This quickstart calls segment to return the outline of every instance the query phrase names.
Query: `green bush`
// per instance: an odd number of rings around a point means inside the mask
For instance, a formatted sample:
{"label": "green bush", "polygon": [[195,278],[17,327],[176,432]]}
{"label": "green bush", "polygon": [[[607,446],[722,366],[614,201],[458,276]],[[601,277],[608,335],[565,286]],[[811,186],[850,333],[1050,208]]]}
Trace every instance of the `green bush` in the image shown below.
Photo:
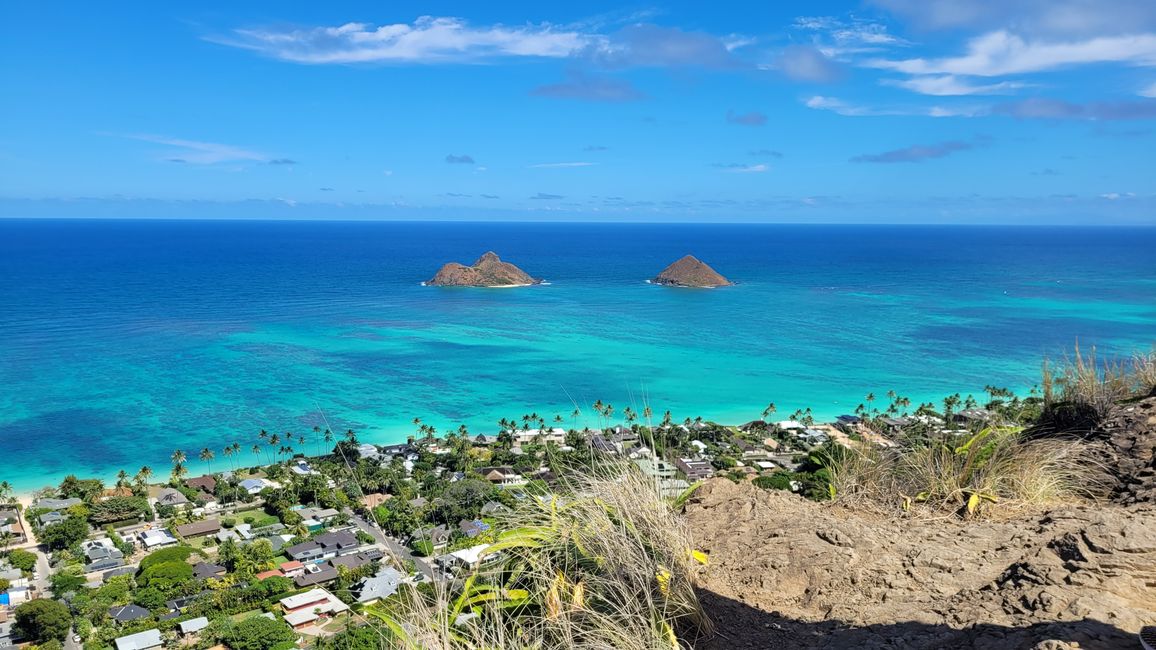
{"label": "green bush", "polygon": [[36,556],[34,553],[20,549],[15,549],[10,552],[8,556],[8,561],[14,567],[23,571],[33,571],[36,564]]}
{"label": "green bush", "polygon": [[199,554],[197,550],[191,547],[185,546],[177,546],[154,551],[141,560],[139,566],[142,573],[150,567],[159,564],[178,561],[185,562],[195,553]]}
{"label": "green bush", "polygon": [[270,650],[277,648],[286,643],[293,643],[296,639],[296,633],[283,621],[270,620],[261,616],[253,616],[236,624],[223,635],[223,641],[234,650]]}
{"label": "green bush", "polygon": [[791,479],[789,474],[784,472],[777,472],[770,475],[760,476],[753,480],[753,484],[757,487],[768,490],[782,490],[791,491]]}
{"label": "green bush", "polygon": [[142,571],[138,579],[138,583],[145,587],[153,587],[160,590],[167,590],[188,582],[193,578],[193,570],[191,565],[183,561],[171,561],[158,564],[154,564]]}
{"label": "green bush", "polygon": [[428,557],[433,555],[434,551],[434,545],[428,540],[423,539],[415,542],[410,545],[415,555],[423,557]]}

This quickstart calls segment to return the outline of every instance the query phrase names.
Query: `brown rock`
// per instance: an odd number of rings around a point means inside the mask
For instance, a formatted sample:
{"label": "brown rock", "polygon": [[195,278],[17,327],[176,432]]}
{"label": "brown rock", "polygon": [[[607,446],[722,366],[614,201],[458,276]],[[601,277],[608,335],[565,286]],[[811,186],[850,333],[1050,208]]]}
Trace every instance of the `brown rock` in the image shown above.
{"label": "brown rock", "polygon": [[732,283],[709,266],[691,255],[687,255],[670,265],[650,282],[661,285],[685,287],[699,287],[706,288],[732,285]]}
{"label": "brown rock", "polygon": [[445,264],[426,285],[433,286],[498,287],[513,286],[525,286],[542,283],[542,280],[532,277],[514,265],[503,261],[493,252],[486,252],[471,267],[454,262]]}

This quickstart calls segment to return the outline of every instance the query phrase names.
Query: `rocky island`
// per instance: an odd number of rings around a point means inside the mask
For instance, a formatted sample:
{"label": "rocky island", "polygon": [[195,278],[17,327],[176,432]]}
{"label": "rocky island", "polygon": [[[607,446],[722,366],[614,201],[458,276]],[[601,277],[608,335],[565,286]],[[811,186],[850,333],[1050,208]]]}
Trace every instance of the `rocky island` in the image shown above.
{"label": "rocky island", "polygon": [[707,288],[732,285],[733,283],[717,272],[708,265],[691,255],[686,255],[670,265],[656,277],[649,282],[653,284],[669,286]]}
{"label": "rocky island", "polygon": [[507,287],[526,286],[543,283],[541,279],[532,277],[513,264],[502,261],[495,252],[485,252],[471,267],[454,262],[448,263],[441,267],[432,279],[423,284],[429,286],[494,287]]}

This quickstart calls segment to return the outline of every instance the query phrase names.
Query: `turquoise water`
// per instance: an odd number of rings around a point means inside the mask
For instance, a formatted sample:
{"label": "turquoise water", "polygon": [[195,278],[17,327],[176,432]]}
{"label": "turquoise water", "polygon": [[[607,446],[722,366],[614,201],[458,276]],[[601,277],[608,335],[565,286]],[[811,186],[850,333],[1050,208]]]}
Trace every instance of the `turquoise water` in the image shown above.
{"label": "turquoise water", "polygon": [[[228,466],[218,450],[236,440],[247,463],[258,429],[305,434],[315,425],[354,429],[371,442],[397,441],[412,433],[414,416],[443,429],[462,423],[489,433],[498,419],[534,411],[551,417],[600,400],[623,406],[731,421],[752,419],[772,400],[783,415],[808,405],[824,417],[852,411],[867,392],[898,391],[920,401],[994,384],[1026,389],[1037,381],[1042,356],[1062,357],[1076,340],[1114,353],[1150,349],[1156,337],[1156,229],[554,224],[104,221],[0,221],[0,477],[24,489],[39,487],[71,472],[107,476],[147,464],[163,475],[172,449],[217,451],[216,470]],[[421,287],[445,260],[471,261],[489,248],[552,283],[547,286],[494,290]],[[671,289],[643,282],[688,251],[740,284],[717,290]]]}

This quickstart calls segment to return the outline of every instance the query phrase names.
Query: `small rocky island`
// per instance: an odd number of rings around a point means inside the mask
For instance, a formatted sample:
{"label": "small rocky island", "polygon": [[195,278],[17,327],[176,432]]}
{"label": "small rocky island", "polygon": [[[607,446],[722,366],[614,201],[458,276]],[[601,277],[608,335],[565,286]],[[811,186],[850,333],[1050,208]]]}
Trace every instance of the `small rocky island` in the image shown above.
{"label": "small rocky island", "polygon": [[532,277],[513,264],[502,261],[497,254],[491,251],[484,253],[471,267],[454,262],[447,263],[438,271],[432,279],[423,284],[429,286],[494,287],[507,287],[526,286],[543,283],[541,279]]}
{"label": "small rocky island", "polygon": [[670,265],[656,277],[649,282],[653,284],[669,286],[708,288],[723,286],[729,286],[734,284],[718,273],[708,265],[691,255],[686,255]]}

